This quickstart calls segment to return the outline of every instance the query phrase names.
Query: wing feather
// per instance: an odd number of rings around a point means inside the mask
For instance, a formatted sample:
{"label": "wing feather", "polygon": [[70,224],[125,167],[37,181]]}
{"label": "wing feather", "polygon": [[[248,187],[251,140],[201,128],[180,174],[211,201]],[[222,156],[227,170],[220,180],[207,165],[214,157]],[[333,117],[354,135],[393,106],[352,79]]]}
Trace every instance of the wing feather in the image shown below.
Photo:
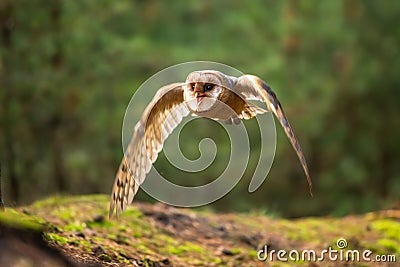
{"label": "wing feather", "polygon": [[269,86],[262,80],[256,76],[250,75],[243,75],[237,79],[233,91],[240,95],[247,100],[256,100],[265,102],[267,106],[268,110],[272,111],[279,121],[282,126],[294,149],[299,159],[306,176],[309,187],[310,194],[312,195],[312,183],[309,172],[305,157],[298,140],[295,135],[293,130],[284,112],[282,107],[275,94]]}
{"label": "wing feather", "polygon": [[157,92],[151,103],[147,106],[141,119],[136,125],[134,130],[133,137],[127,148],[117,173],[112,192],[110,202],[109,216],[112,217],[115,209],[117,217],[132,201],[137,192],[139,187],[143,182],[147,173],[149,172],[159,153],[162,149],[164,141],[173,130],[189,112],[183,97],[183,83],[176,83],[160,88]]}

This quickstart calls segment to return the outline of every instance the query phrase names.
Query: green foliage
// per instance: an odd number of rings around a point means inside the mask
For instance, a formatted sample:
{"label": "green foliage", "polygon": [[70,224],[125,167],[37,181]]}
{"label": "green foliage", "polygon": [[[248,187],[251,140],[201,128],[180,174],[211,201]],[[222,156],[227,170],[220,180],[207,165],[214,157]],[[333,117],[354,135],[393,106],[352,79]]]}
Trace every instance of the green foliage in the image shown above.
{"label": "green foliage", "polygon": [[[5,201],[9,203],[31,201],[54,192],[83,193],[110,192],[116,170],[122,155],[120,136],[124,111],[131,96],[142,82],[164,67],[191,60],[211,60],[231,65],[245,73],[252,73],[265,79],[277,93],[303,147],[315,186],[315,198],[309,197],[301,168],[283,132],[279,128],[276,157],[268,178],[257,192],[248,195],[247,189],[252,173],[250,166],[244,178],[228,196],[214,204],[214,209],[229,210],[267,209],[286,216],[303,216],[309,214],[343,214],[390,207],[400,202],[400,159],[399,118],[400,82],[398,78],[400,39],[399,23],[400,3],[394,0],[383,4],[372,1],[184,1],[65,1],[35,1],[21,0],[0,2],[0,24],[2,35],[0,39],[0,159],[2,163]],[[207,172],[189,177],[171,167],[161,156],[156,165],[178,183],[203,184],[212,180],[225,168],[226,160],[219,158]],[[186,140],[184,150],[189,155],[197,156],[198,139],[192,143]],[[221,139],[219,147],[223,151],[228,140]],[[254,131],[254,124],[248,122],[249,132]],[[138,199],[149,199],[140,192]],[[217,139],[223,135],[213,132]]]}

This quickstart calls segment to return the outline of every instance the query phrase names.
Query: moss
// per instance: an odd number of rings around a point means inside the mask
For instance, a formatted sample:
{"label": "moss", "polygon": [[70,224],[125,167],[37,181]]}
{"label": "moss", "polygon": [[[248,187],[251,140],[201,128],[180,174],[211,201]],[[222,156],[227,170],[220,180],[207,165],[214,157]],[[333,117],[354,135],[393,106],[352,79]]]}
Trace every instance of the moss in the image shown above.
{"label": "moss", "polygon": [[44,227],[46,223],[42,218],[25,214],[21,212],[19,212],[13,209],[6,208],[4,212],[0,212],[0,223],[7,226],[14,228],[24,229],[36,231],[43,231]]}
{"label": "moss", "polygon": [[137,232],[135,233],[133,233],[133,237],[138,238],[139,238],[143,236],[141,233]]}
{"label": "moss", "polygon": [[178,247],[172,246],[166,246],[167,253],[169,254],[180,255],[188,251],[186,247],[184,246],[176,246]]}
{"label": "moss", "polygon": [[60,202],[59,197],[60,196],[55,196],[55,197],[44,199],[45,200],[36,201],[32,206],[36,208],[40,208],[52,206],[56,205]]}
{"label": "moss", "polygon": [[126,236],[116,233],[118,234],[111,233],[110,234],[106,234],[106,238],[114,241],[120,244],[124,244],[129,245],[128,238]]}
{"label": "moss", "polygon": [[134,207],[130,206],[122,213],[121,218],[140,218],[144,215],[143,214],[141,211]]}
{"label": "moss", "polygon": [[384,239],[379,239],[376,244],[379,246],[381,246],[387,250],[387,251],[395,253],[400,252],[400,246],[399,242],[395,241],[395,240],[383,238]]}
{"label": "moss", "polygon": [[146,220],[134,218],[135,219],[122,219],[119,223],[120,226],[122,222],[125,226],[125,228],[126,232],[135,237],[135,236],[146,237],[151,237],[159,230],[154,228],[155,227],[150,224],[146,221]]}
{"label": "moss", "polygon": [[232,219],[236,222],[241,224],[245,224],[245,225],[250,227],[254,229],[261,230],[265,229],[265,225],[261,223],[260,224],[259,218],[252,218],[248,213],[244,214],[235,214]]}
{"label": "moss", "polygon": [[278,212],[274,211],[271,210],[265,207],[264,208],[254,209],[247,213],[247,217],[266,217],[271,219],[275,219],[283,217]]}
{"label": "moss", "polygon": [[173,244],[173,245],[177,244],[177,240],[167,235],[164,235],[160,234],[155,236],[155,239],[164,241],[165,243],[169,244]]}
{"label": "moss", "polygon": [[193,253],[208,253],[204,249],[197,245],[189,242],[186,242],[181,245],[168,245],[165,247],[167,252],[170,254],[179,255],[181,255],[188,252]]}
{"label": "moss", "polygon": [[[195,226],[179,234],[180,229],[172,228],[170,223],[165,227],[150,216],[144,216],[140,209],[140,204],[135,207],[130,207],[123,213],[119,219],[106,220],[109,196],[92,196],[74,197],[56,196],[36,203],[24,209],[25,213],[12,210],[6,210],[7,217],[15,216],[18,221],[32,222],[41,229],[45,225],[45,239],[60,247],[67,245],[74,245],[73,251],[77,250],[86,255],[100,261],[113,263],[130,264],[131,258],[143,257],[142,266],[157,266],[160,259],[167,258],[172,261],[172,265],[183,266],[250,266],[258,264],[256,244],[267,241],[270,236],[277,239],[276,244],[281,247],[319,249],[329,246],[335,247],[338,236],[343,236],[348,239],[349,249],[367,248],[377,254],[399,253],[400,241],[400,234],[399,223],[394,219],[386,219],[381,216],[368,219],[364,216],[350,216],[343,218],[307,218],[294,220],[266,218],[262,210],[246,214],[233,214],[215,215],[203,210],[199,213],[190,210],[194,224],[198,225],[200,229]],[[216,230],[218,234],[213,237],[212,242],[202,242],[203,239],[187,239],[186,231],[201,235],[203,230],[209,227],[217,228],[221,226],[225,227],[223,232]],[[233,255],[224,255],[215,250],[215,242],[219,242],[217,247],[227,247]],[[237,237],[243,233],[249,236],[254,244],[249,244]],[[104,250],[93,254],[93,247],[100,247]],[[289,266],[293,263],[278,262],[279,266]],[[307,265],[307,262],[295,262],[296,265]],[[49,223],[31,214],[45,218]],[[3,216],[0,212],[0,221],[5,220]],[[180,222],[178,217],[177,222],[178,227]],[[82,234],[76,235],[77,231]],[[13,220],[9,223],[14,224]]]}
{"label": "moss", "polygon": [[63,227],[63,230],[66,231],[75,231],[82,232],[85,227],[86,229],[86,225],[85,223],[81,223],[77,221],[75,222],[74,222]]}
{"label": "moss", "polygon": [[304,221],[296,222],[294,225],[293,223],[286,220],[282,220],[282,224],[284,227],[284,234],[288,239],[296,241],[309,241],[314,240],[317,235],[317,233],[314,228],[310,225],[309,221]]}
{"label": "moss", "polygon": [[58,206],[58,207],[54,209],[51,211],[51,215],[52,215],[66,222],[74,220],[76,217],[77,219],[77,211],[74,210],[63,206]]}
{"label": "moss", "polygon": [[394,221],[396,220],[386,219],[380,219],[371,223],[371,228],[379,231],[384,234],[384,237],[396,240],[400,242],[400,222]]}
{"label": "moss", "polygon": [[46,233],[44,237],[45,237],[45,239],[51,242],[53,242],[59,245],[63,246],[67,244],[68,244],[69,240],[65,237],[54,233]]}
{"label": "moss", "polygon": [[85,240],[81,240],[77,239],[78,244],[83,247],[84,247],[86,251],[87,248],[87,251],[91,251],[91,246],[90,242],[89,242]]}
{"label": "moss", "polygon": [[98,222],[90,221],[91,222],[87,222],[87,226],[91,228],[97,227],[102,228],[110,228],[114,226],[114,223],[110,221],[102,221]]}
{"label": "moss", "polygon": [[123,257],[119,256],[117,256],[117,258],[118,262],[123,263],[129,264],[131,262],[129,260]]}
{"label": "moss", "polygon": [[153,267],[158,266],[157,262],[154,261],[148,258],[144,258],[143,260],[142,258],[142,267]]}
{"label": "moss", "polygon": [[46,233],[44,236],[45,239],[49,241],[57,244],[63,246],[68,244],[76,247],[80,247],[86,251],[90,252],[90,248],[91,244],[88,241],[80,239],[73,237],[66,237],[62,235],[54,233]]}
{"label": "moss", "polygon": [[222,264],[223,262],[223,260],[221,258],[217,257],[213,259],[215,260],[211,261],[216,264]]}
{"label": "moss", "polygon": [[141,242],[137,244],[132,244],[132,247],[136,249],[135,250],[144,254],[150,255],[154,252],[149,248],[148,249],[147,242]]}
{"label": "moss", "polygon": [[81,202],[96,202],[101,203],[108,202],[109,200],[108,196],[104,195],[90,195],[70,196],[56,195],[56,196],[48,198],[43,200],[37,201],[32,205],[33,207],[38,208],[54,206],[61,206],[65,204]]}
{"label": "moss", "polygon": [[123,232],[127,232],[128,228],[127,226],[123,225],[119,225],[118,227],[118,231]]}
{"label": "moss", "polygon": [[253,259],[257,259],[257,250],[255,249],[253,250],[249,250],[247,253],[248,256]]}
{"label": "moss", "polygon": [[98,257],[98,259],[103,261],[110,262],[112,261],[112,259],[109,255],[102,253],[104,254],[100,254]]}
{"label": "moss", "polygon": [[231,248],[230,250],[233,255],[239,254],[241,251],[241,249],[239,248]]}

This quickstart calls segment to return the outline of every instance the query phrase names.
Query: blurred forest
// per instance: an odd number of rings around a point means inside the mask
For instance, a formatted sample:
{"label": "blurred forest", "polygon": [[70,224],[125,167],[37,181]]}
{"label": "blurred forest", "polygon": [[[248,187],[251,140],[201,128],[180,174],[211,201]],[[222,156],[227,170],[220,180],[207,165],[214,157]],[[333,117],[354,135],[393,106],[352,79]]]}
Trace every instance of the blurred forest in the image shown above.
{"label": "blurred forest", "polygon": [[[400,206],[400,53],[400,1],[310,1],[241,1],[237,0],[205,1],[132,1],[82,0],[78,1],[56,0],[0,0],[0,158],[5,205],[23,204],[56,193],[78,194],[93,193],[110,193],[115,173],[122,157],[121,130],[125,110],[134,91],[149,77],[166,67],[187,61],[204,60],[220,62],[265,79],[276,92],[299,139],[308,161],[314,184],[314,198],[309,196],[305,178],[300,165],[283,131],[277,126],[278,141],[275,160],[268,178],[256,192],[249,194],[247,190],[252,173],[250,167],[235,189],[222,199],[212,204],[211,208],[223,211],[257,210],[292,217],[311,215],[341,215]],[[157,163],[162,168],[169,168],[161,156]],[[151,200],[145,193],[141,192],[136,199]],[[197,150],[198,139],[192,146]],[[215,165],[226,163],[216,160]]]}

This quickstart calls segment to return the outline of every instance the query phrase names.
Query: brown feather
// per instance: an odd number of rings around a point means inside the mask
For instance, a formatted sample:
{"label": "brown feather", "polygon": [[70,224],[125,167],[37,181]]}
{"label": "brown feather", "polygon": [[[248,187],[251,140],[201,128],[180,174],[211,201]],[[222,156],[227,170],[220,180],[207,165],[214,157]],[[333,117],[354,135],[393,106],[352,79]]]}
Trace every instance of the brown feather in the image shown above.
{"label": "brown feather", "polygon": [[[179,83],[166,86],[160,89],[146,109],[141,119],[135,127],[133,138],[128,146],[117,173],[114,184],[111,196],[110,203],[109,217],[112,217],[115,209],[117,218],[121,211],[125,210],[126,206],[130,204],[145,176],[150,169],[151,163],[156,160],[158,152],[162,149],[163,141],[173,129],[188,112],[184,110],[182,115],[180,110],[175,110],[180,104],[184,103],[182,83]],[[179,113],[179,115],[173,113]]]}
{"label": "brown feather", "polygon": [[236,114],[238,118],[243,119],[249,119],[257,115],[257,114],[261,114],[266,112],[265,110],[246,101],[240,96],[236,93],[230,89],[224,87],[221,94],[220,95],[219,100],[229,106]]}
{"label": "brown feather", "polygon": [[312,183],[309,172],[306,160],[304,154],[291,126],[287,119],[282,107],[275,94],[269,86],[262,80],[256,76],[250,75],[245,75],[238,78],[236,85],[234,88],[235,92],[241,95],[247,99],[251,99],[263,101],[266,103],[268,110],[274,113],[283,128],[293,147],[298,157],[306,176],[309,187],[310,194],[312,195]]}

